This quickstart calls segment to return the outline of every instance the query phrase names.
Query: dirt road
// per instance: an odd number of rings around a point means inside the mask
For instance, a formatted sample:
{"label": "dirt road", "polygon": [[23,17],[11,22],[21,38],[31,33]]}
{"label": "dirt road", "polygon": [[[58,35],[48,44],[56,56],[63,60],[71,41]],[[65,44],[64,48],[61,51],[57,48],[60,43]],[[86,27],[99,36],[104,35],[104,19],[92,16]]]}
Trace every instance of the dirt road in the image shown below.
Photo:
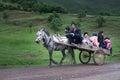
{"label": "dirt road", "polygon": [[59,66],[55,66],[51,68],[45,67],[36,67],[24,68],[8,69],[0,69],[0,80],[120,80],[120,63],[107,63],[101,66],[98,66],[93,64],[83,65],[84,64],[71,65]]}

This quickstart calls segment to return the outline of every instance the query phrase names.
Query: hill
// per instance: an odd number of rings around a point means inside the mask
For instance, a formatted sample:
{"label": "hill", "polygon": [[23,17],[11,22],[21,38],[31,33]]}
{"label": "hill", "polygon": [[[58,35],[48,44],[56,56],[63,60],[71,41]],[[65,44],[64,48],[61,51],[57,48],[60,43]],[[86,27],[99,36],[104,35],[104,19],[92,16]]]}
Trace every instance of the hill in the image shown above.
{"label": "hill", "polygon": [[105,13],[104,12],[106,13],[115,14],[119,15],[120,13],[120,0],[70,0],[72,1],[68,0],[38,0],[49,4],[56,5],[61,5],[66,8],[67,8],[69,12],[74,12],[74,13],[78,12],[82,10],[84,10],[88,12],[88,14],[96,14],[101,12]]}
{"label": "hill", "polygon": [[5,7],[5,9],[14,10],[18,10],[31,11],[45,13],[50,13],[54,11],[58,12],[59,13],[66,13],[68,11],[70,13],[77,13],[81,11],[82,10],[86,11],[89,14],[99,14],[99,13],[111,15],[120,15],[120,0],[70,0],[72,1],[68,0],[28,0],[30,1],[26,0],[1,0],[0,3],[0,10],[4,10]]}

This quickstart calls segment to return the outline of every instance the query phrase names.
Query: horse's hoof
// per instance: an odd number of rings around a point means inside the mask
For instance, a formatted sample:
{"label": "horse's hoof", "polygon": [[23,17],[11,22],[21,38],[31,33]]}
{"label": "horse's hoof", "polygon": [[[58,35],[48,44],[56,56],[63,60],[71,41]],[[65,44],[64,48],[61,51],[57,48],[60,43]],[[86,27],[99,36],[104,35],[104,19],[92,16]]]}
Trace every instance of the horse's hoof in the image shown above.
{"label": "horse's hoof", "polygon": [[52,68],[52,66],[48,66],[48,68]]}
{"label": "horse's hoof", "polygon": [[57,65],[60,66],[63,64],[61,63],[59,64]]}
{"label": "horse's hoof", "polygon": [[58,63],[61,65],[62,63],[63,62]]}
{"label": "horse's hoof", "polygon": [[54,64],[58,64],[56,61]]}
{"label": "horse's hoof", "polygon": [[76,64],[76,62],[72,63],[75,64]]}
{"label": "horse's hoof", "polygon": [[48,68],[52,68],[52,66],[50,65],[48,65]]}

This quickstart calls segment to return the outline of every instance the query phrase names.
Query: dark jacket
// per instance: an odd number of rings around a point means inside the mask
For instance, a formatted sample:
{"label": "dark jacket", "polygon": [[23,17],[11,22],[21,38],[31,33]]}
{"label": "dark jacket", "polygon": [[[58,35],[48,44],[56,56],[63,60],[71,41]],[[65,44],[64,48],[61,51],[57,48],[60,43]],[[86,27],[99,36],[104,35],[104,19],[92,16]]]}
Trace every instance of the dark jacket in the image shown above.
{"label": "dark jacket", "polygon": [[[79,44],[77,43],[82,43],[81,32],[81,30],[79,29],[74,30],[76,31],[72,30],[71,32],[66,34],[66,37],[69,39],[70,43],[74,43]],[[74,35],[70,34],[73,33],[74,33]]]}
{"label": "dark jacket", "polygon": [[104,39],[104,36],[102,35],[98,35],[98,38],[99,46],[102,47]]}
{"label": "dark jacket", "polygon": [[71,31],[71,33],[74,33],[74,37],[81,37],[81,30],[77,28],[74,32],[74,30]]}
{"label": "dark jacket", "polygon": [[79,29],[74,30],[76,31],[72,30],[71,33],[74,33],[73,39],[74,37],[75,41],[74,43],[79,44],[77,43],[82,43],[81,30]]}

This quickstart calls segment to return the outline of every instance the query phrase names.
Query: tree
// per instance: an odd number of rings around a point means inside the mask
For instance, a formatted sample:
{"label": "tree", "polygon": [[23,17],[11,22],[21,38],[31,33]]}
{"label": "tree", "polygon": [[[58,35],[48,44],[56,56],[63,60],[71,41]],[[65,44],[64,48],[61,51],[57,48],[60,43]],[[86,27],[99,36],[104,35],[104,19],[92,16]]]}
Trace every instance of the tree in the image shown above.
{"label": "tree", "polygon": [[111,16],[111,13],[109,12],[100,12],[99,15],[104,16]]}
{"label": "tree", "polygon": [[0,2],[0,11],[3,11],[4,9],[4,4]]}
{"label": "tree", "polygon": [[37,0],[19,0],[18,2],[23,8],[23,10],[27,11],[31,11],[33,5],[37,3]]}
{"label": "tree", "polygon": [[30,30],[30,34],[32,31],[33,23],[31,21],[28,25],[28,26]]}
{"label": "tree", "polygon": [[53,10],[54,8],[54,12],[55,11],[58,13],[67,13],[67,11],[64,7],[60,6],[54,6]]}
{"label": "tree", "polygon": [[107,21],[105,21],[104,17],[100,16],[98,16],[96,20],[96,21],[98,25],[98,27],[103,27],[103,24]]}
{"label": "tree", "polygon": [[44,6],[40,3],[36,3],[38,4],[34,4],[32,8],[33,11],[37,12],[41,12],[43,7]]}
{"label": "tree", "polygon": [[3,18],[6,23],[8,22],[9,15],[8,14],[5,10],[3,13]]}

